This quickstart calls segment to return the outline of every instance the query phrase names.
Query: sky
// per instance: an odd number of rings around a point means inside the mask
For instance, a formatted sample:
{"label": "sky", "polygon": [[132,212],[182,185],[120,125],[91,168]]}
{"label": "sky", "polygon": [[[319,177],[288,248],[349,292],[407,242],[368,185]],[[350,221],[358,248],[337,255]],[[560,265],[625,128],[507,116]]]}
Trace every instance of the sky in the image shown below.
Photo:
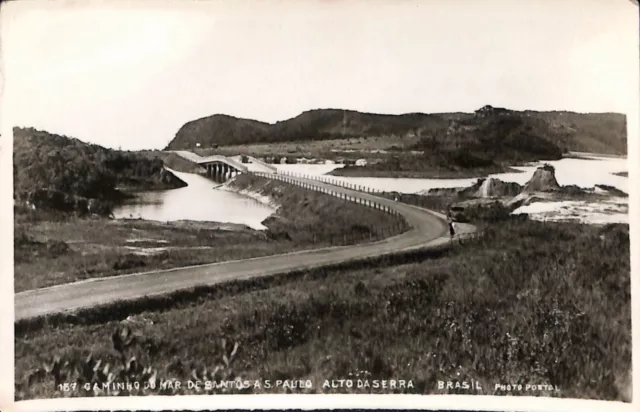
{"label": "sky", "polygon": [[628,0],[487,0],[355,1],[187,2],[129,1],[47,2],[35,0],[5,4],[0,10],[3,125],[30,126],[109,147],[133,150],[164,148],[182,125],[188,121],[218,113],[270,122],[288,119],[312,108],[339,108],[381,113],[473,111],[487,104],[515,109],[629,113],[638,105],[638,7]]}

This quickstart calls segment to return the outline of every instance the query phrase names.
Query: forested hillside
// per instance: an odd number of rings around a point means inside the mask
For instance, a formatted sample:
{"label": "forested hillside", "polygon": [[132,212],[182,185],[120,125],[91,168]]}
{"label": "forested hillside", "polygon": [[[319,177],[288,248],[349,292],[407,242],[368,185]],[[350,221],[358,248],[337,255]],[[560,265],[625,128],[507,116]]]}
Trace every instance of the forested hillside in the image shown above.
{"label": "forested hillside", "polygon": [[561,148],[572,151],[623,155],[627,153],[627,133],[626,116],[618,113],[592,113],[586,114],[563,111],[540,112],[532,111],[524,111],[523,115],[541,119],[547,122],[553,128],[564,132],[560,135],[563,139],[556,142]]}
{"label": "forested hillside", "polygon": [[481,129],[486,116],[498,115],[527,119],[532,125],[537,120],[546,124],[547,134],[541,137],[553,142],[565,151],[588,151],[615,154],[626,154],[626,119],[624,115],[613,113],[591,113],[514,111],[486,106],[473,113],[440,113],[434,114],[414,113],[399,115],[376,114],[336,109],[322,109],[307,111],[293,118],[272,124],[218,114],[186,123],[167,146],[167,150],[192,149],[198,144],[203,148],[231,145],[293,141],[306,141],[332,139],[348,137],[374,137],[395,136],[428,138],[435,134],[440,139],[445,138],[450,128],[450,121],[465,123],[468,127],[475,126]]}
{"label": "forested hillside", "polygon": [[[412,148],[424,151],[426,157],[436,161],[441,157],[446,158],[441,160],[452,161],[461,155],[468,159],[475,158],[497,162],[517,162],[544,159],[550,160],[562,157],[562,150],[556,143],[567,139],[567,130],[555,129],[548,123],[538,118],[510,114],[508,115],[491,115],[458,121],[451,121],[447,130],[443,133],[439,131],[425,136]],[[458,162],[462,166],[466,162]]]}
{"label": "forested hillside", "polygon": [[501,172],[507,170],[508,166],[531,161],[560,159],[564,151],[555,143],[567,138],[565,130],[554,128],[542,119],[506,112],[485,111],[473,117],[459,120],[450,120],[446,130],[425,133],[418,143],[410,147],[423,153],[418,156],[410,155],[400,152],[396,155],[383,161],[361,167],[347,167],[334,170],[331,174],[347,176],[375,176],[381,173],[393,172],[399,177],[417,177],[421,173],[441,177],[451,177]]}
{"label": "forested hillside", "polygon": [[162,160],[158,158],[148,158],[135,153],[112,150],[96,145],[85,143],[77,139],[28,128],[14,128],[14,140],[13,155],[14,197],[20,201],[27,201],[56,209],[68,210],[85,209],[90,200],[98,200],[102,204],[110,204],[116,202],[126,196],[123,191],[166,189],[184,186],[185,183],[164,169]]}

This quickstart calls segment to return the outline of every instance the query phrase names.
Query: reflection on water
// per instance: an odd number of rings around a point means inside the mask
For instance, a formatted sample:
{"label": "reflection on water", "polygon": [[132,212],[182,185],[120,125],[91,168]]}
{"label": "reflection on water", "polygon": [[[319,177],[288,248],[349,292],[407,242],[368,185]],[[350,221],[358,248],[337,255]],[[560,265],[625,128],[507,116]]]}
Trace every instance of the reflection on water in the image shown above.
{"label": "reflection on water", "polygon": [[[530,179],[538,166],[544,163],[548,163],[554,166],[557,181],[561,185],[577,185],[581,187],[592,187],[596,184],[604,184],[613,186],[628,193],[628,178],[612,174],[628,170],[626,158],[597,158],[593,157],[588,160],[568,158],[554,161],[542,162],[530,166],[514,168],[523,171],[519,173],[505,173],[490,175],[504,181],[515,182],[523,185]],[[390,191],[397,191],[403,193],[416,193],[435,188],[460,187],[467,187],[476,182],[477,178],[461,179],[423,179],[401,178],[376,178],[331,176],[337,180],[342,180],[379,190]],[[279,170],[287,170],[293,172],[314,175],[326,174],[340,165],[277,165]]]}
{"label": "reflection on water", "polygon": [[191,220],[225,222],[243,224],[256,229],[265,229],[261,222],[273,213],[275,209],[254,199],[232,192],[213,189],[219,184],[200,175],[171,171],[177,176],[186,182],[188,186],[182,188],[164,191],[144,192],[139,194],[136,199],[117,208],[114,212],[115,218],[140,218],[149,220],[162,221]]}

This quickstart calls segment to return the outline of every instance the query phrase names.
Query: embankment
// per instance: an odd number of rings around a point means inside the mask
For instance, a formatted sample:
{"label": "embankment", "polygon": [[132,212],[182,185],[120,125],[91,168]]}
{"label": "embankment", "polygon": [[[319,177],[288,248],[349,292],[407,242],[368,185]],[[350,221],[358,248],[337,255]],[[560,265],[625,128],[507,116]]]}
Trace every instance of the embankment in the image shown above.
{"label": "embankment", "polygon": [[250,174],[241,174],[228,184],[226,190],[232,190],[243,193],[277,208],[274,214],[262,222],[268,229],[268,235],[275,239],[283,239],[298,244],[333,246],[353,244],[365,241],[375,241],[401,233],[409,228],[402,219],[375,209],[337,198],[328,194],[309,190],[279,181],[255,176]]}

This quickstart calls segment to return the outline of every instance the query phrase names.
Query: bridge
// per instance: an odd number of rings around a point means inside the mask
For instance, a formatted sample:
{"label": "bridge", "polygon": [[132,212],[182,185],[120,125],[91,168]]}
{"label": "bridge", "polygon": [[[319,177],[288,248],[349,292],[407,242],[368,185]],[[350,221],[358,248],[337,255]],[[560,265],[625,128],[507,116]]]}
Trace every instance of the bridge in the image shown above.
{"label": "bridge", "polygon": [[171,151],[174,153],[205,168],[207,176],[217,181],[221,181],[227,180],[241,173],[250,172],[277,173],[277,168],[251,156],[243,155],[235,156],[231,157],[219,155],[213,155],[205,157],[200,156],[192,152],[186,151]]}
{"label": "bridge", "polygon": [[205,168],[207,172],[207,176],[217,180],[226,180],[235,176],[240,173],[247,172],[249,167],[231,158],[219,155],[214,155],[212,156],[204,157],[197,161],[197,163]]}

